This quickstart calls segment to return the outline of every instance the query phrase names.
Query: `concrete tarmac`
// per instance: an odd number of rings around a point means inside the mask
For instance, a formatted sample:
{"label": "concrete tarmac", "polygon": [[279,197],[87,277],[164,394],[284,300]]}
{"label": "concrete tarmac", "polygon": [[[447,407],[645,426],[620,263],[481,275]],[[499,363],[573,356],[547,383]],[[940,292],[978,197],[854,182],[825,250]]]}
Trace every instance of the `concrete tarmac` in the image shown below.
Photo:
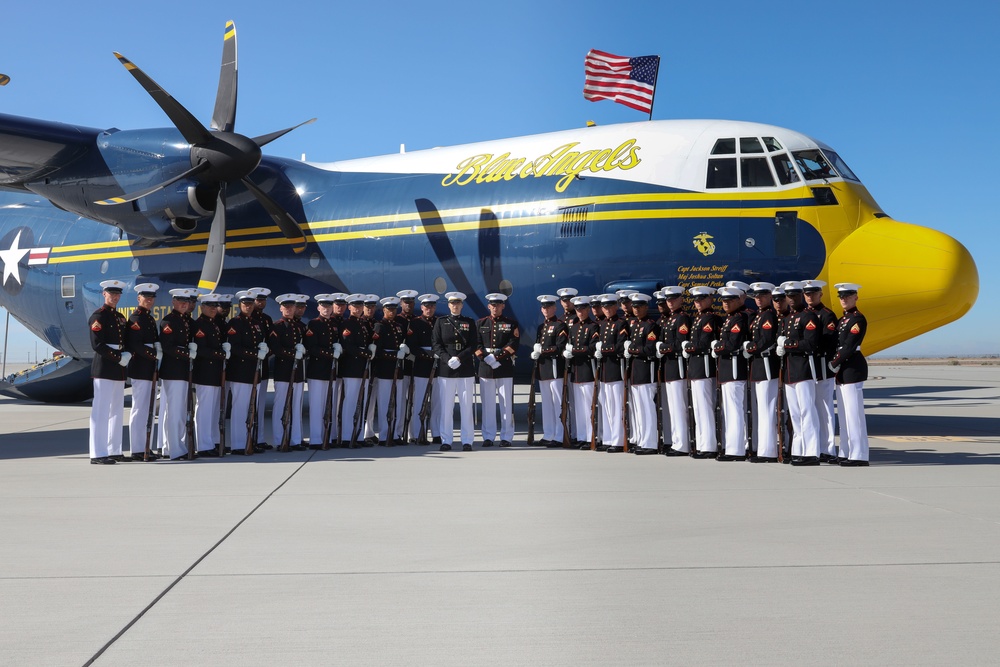
{"label": "concrete tarmac", "polygon": [[88,405],[54,406],[0,400],[0,665],[686,665],[993,664],[1000,652],[996,590],[1000,590],[1000,377],[997,367],[942,366],[874,367],[865,391],[872,459],[871,468],[803,467],[527,448],[522,419],[513,449],[446,453],[418,446],[261,455],[189,462],[90,466],[87,453]]}

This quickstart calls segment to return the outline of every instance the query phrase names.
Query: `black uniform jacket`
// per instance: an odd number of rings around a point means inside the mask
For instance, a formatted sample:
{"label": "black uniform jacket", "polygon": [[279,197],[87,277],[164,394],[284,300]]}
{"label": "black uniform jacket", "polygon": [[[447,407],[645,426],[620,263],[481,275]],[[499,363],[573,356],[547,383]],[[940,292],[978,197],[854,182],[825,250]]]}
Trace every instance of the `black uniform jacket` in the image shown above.
{"label": "black uniform jacket", "polygon": [[[301,327],[294,319],[290,320],[282,318],[274,323],[268,339],[268,346],[270,351],[274,356],[274,380],[282,382],[302,382],[304,378],[303,364],[295,361],[295,345],[302,343],[303,337]],[[292,380],[293,368],[295,374]]]}
{"label": "black uniform jacket", "polygon": [[660,339],[664,344],[664,354],[661,360],[664,382],[671,382],[686,379],[686,370],[684,366],[681,346],[683,342],[689,340],[692,321],[690,314],[682,309],[677,309],[661,319]]}
{"label": "black uniform jacket", "polygon": [[126,368],[120,365],[121,355],[126,349],[126,322],[124,316],[115,309],[105,305],[93,312],[88,321],[91,345],[96,354],[93,359],[91,374],[92,378],[120,381],[125,381],[127,372]]}
{"label": "black uniform jacket", "polygon": [[[268,342],[273,326],[273,320],[269,315],[262,311],[254,311],[252,316],[256,321],[262,332],[263,336],[263,342]],[[271,375],[269,368],[273,358],[269,351],[262,364],[260,379],[267,380]]]}
{"label": "black uniform jacket", "polygon": [[749,373],[749,363],[742,353],[742,343],[749,339],[751,325],[749,324],[750,314],[745,307],[726,316],[720,329],[721,348],[717,350],[719,382],[725,382],[746,380]]}
{"label": "black uniform jacket", "polygon": [[433,350],[433,337],[434,323],[437,318],[434,314],[429,318],[422,316],[410,318],[407,330],[406,343],[414,359],[412,372],[414,377],[429,378],[436,359]]}
{"label": "black uniform jacket", "polygon": [[[375,322],[373,332],[373,341],[377,348],[372,364],[374,377],[391,380],[394,376],[399,348],[405,342],[406,324],[396,319],[391,320],[384,318]],[[401,370],[397,377],[402,378]]]}
{"label": "black uniform jacket", "polygon": [[538,360],[539,368],[538,376],[540,381],[544,381],[562,378],[565,370],[565,360],[562,355],[569,335],[567,326],[562,320],[551,318],[541,322],[536,332],[536,344],[541,344],[541,352]]}
{"label": "black uniform jacket", "polygon": [[568,343],[572,345],[573,356],[570,360],[570,381],[576,383],[593,383],[595,378],[594,372],[596,365],[593,356],[596,349],[596,345],[600,340],[600,326],[593,320],[589,318],[585,320],[576,319],[569,329],[569,338]]}
{"label": "black uniform jacket", "polygon": [[[477,321],[477,348],[474,355],[480,359],[479,374],[481,378],[513,378],[514,356],[519,345],[520,335],[518,323],[511,318],[501,315],[496,318],[488,316]],[[492,353],[500,365],[496,370],[481,360]]]}
{"label": "black uniform jacket", "polygon": [[193,339],[191,329],[194,321],[175,310],[173,310],[163,317],[160,323],[160,341],[163,352],[159,375],[161,380],[189,380],[190,360],[188,345]]}
{"label": "black uniform jacket", "polygon": [[708,311],[693,315],[690,340],[694,346],[689,358],[687,367],[689,379],[695,380],[715,378],[716,374],[715,360],[711,356],[711,341],[718,339],[722,321],[719,315],[713,311]]}
{"label": "black uniform jacket", "polygon": [[333,371],[333,343],[339,343],[340,333],[338,318],[329,318],[317,317],[309,321],[304,338],[304,343],[308,356],[308,361],[306,367],[306,375],[307,379],[328,381],[337,377],[331,375]]}
{"label": "black uniform jacket", "polygon": [[261,320],[252,316],[247,316],[242,313],[228,321],[227,339],[231,346],[231,355],[227,365],[227,382],[235,382],[252,384],[258,361],[259,344],[265,341],[265,335],[261,326]]}
{"label": "black uniform jacket", "polygon": [[631,369],[630,382],[634,385],[649,384],[655,382],[656,343],[659,339],[659,328],[655,320],[648,319],[632,319],[629,324],[629,349],[631,354],[630,365]]}
{"label": "black uniform jacket", "polygon": [[855,308],[845,312],[838,322],[838,345],[831,362],[835,367],[840,366],[836,376],[836,384],[851,384],[865,381],[868,377],[868,369],[867,362],[860,349],[863,340],[867,329],[866,317]]}
{"label": "black uniform jacket", "polygon": [[338,371],[341,377],[352,378],[362,378],[364,374],[370,355],[368,348],[372,341],[372,332],[368,327],[364,320],[351,316],[343,318],[340,340],[343,350],[339,363]]}
{"label": "black uniform jacket", "polygon": [[601,343],[601,355],[599,373],[601,382],[619,382],[623,380],[622,370],[624,347],[628,344],[629,336],[627,324],[617,316],[610,319],[606,319],[600,323],[599,339]]}
{"label": "black uniform jacket", "polygon": [[814,380],[818,378],[818,365],[826,363],[824,359],[816,354],[820,351],[821,339],[821,328],[818,318],[814,312],[806,308],[789,316],[785,345],[785,367],[783,379],[787,383],[794,383],[807,380]]}
{"label": "black uniform jacket", "polygon": [[135,309],[129,318],[129,324],[126,333],[126,349],[133,354],[128,367],[128,377],[135,379],[151,381],[156,368],[156,357],[154,345],[159,339],[159,333],[156,321],[150,311],[140,306]]}
{"label": "black uniform jacket", "polygon": [[[436,320],[433,332],[433,349],[439,361],[438,376],[445,378],[459,378],[472,377],[476,374],[473,362],[476,345],[476,323],[471,317],[448,315],[440,317]],[[461,363],[457,369],[450,368],[447,363],[451,357],[457,357]]]}
{"label": "black uniform jacket", "polygon": [[817,352],[817,380],[824,380],[832,377],[832,373],[827,366],[827,362],[833,359],[838,346],[837,318],[831,309],[821,303],[809,308],[817,315],[821,329],[821,339],[820,346]]}
{"label": "black uniform jacket", "polygon": [[225,339],[215,319],[202,314],[193,324],[193,335],[197,348],[197,354],[194,361],[193,380],[195,384],[210,386],[221,387],[222,373],[225,362],[225,357],[222,345]]}
{"label": "black uniform jacket", "polygon": [[749,351],[752,355],[751,364],[751,381],[765,381],[769,379],[778,379],[780,363],[780,359],[776,354],[776,341],[780,331],[780,325],[777,313],[772,306],[759,311],[751,326]]}

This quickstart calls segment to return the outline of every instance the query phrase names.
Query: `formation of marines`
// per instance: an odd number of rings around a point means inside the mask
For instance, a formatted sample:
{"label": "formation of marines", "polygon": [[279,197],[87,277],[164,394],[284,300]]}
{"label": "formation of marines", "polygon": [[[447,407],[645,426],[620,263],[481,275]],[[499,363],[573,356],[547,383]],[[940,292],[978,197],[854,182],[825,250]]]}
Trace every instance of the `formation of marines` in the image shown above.
{"label": "formation of marines", "polygon": [[[159,286],[148,282],[135,286],[138,305],[127,320],[116,308],[126,284],[111,279],[102,283],[105,302],[90,318],[95,398],[91,418],[90,451],[91,463],[188,459],[260,452],[421,444],[472,451],[475,440],[475,393],[482,403],[481,447],[510,447],[514,438],[513,395],[514,362],[523,338],[517,321],[505,315],[506,294],[486,294],[490,314],[476,321],[463,313],[465,293],[446,293],[447,313],[437,314],[439,296],[406,289],[384,299],[372,294],[276,295],[282,317],[275,322],[264,312],[271,291],[257,287],[234,294],[202,294],[183,288],[170,290],[171,310],[157,322],[151,314]],[[835,286],[844,315],[839,319],[823,302],[824,281],[730,282],[723,288],[669,286],[650,295],[628,290],[585,297],[572,287],[537,297],[543,318],[530,345],[533,364],[530,418],[535,417],[535,380],[542,403],[541,424],[529,423],[528,445],[765,463],[869,465],[862,390],[868,366],[860,350],[867,324],[857,307],[859,285],[844,282]],[[132,383],[129,458],[122,454],[125,377]],[[271,423],[264,423],[268,380],[274,387]],[[312,299],[319,315],[305,323],[302,317]],[[835,395],[840,417],[840,443],[835,442]],[[303,402],[308,401],[308,440],[302,425]],[[459,407],[458,439],[454,426],[455,402]],[[685,293],[695,310],[684,309]],[[160,425],[153,437],[154,413]]]}

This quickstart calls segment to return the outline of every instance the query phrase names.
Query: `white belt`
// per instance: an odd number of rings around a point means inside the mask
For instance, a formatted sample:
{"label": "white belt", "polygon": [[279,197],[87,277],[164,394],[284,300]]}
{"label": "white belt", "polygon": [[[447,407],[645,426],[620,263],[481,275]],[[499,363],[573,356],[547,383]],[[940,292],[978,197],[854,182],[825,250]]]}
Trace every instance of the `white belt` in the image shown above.
{"label": "white belt", "polygon": [[503,348],[484,348],[486,352],[490,354],[494,354],[503,350]]}
{"label": "white belt", "polygon": [[432,349],[432,347],[427,347],[421,346],[420,350],[421,349],[425,351],[431,351]]}
{"label": "white belt", "polygon": [[118,350],[122,349],[122,346],[117,344],[107,344],[107,347],[114,350]]}
{"label": "white belt", "polygon": [[154,344],[150,343],[146,343],[145,346],[151,349],[153,349],[155,348]]}

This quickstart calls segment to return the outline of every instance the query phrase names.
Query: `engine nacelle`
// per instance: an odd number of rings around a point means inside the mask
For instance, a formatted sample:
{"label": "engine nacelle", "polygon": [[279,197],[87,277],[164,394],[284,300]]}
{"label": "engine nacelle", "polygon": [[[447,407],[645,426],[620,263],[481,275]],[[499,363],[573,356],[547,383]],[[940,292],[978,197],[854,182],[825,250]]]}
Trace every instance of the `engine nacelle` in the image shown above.
{"label": "engine nacelle", "polygon": [[167,235],[172,235],[169,230],[184,235],[192,233],[195,229],[199,220],[209,219],[213,216],[218,192],[218,188],[185,179],[134,202],[136,210],[144,215],[156,228],[161,230]]}

